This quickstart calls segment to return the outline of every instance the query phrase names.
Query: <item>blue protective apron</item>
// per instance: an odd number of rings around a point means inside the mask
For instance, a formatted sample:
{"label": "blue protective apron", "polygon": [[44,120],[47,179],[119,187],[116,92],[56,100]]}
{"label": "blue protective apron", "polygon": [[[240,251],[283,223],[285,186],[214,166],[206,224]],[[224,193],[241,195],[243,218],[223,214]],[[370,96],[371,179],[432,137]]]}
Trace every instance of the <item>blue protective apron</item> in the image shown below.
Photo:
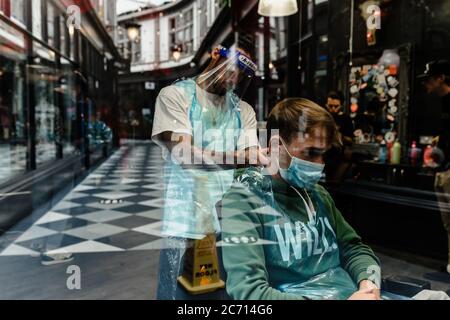
{"label": "blue protective apron", "polygon": [[303,202],[308,216],[308,221],[299,221],[297,217],[291,217],[275,200],[271,178],[258,173],[251,172],[238,178],[238,181],[242,182],[261,199],[264,204],[273,208],[276,213],[270,225],[264,226],[264,239],[274,244],[264,246],[266,263],[270,269],[289,270],[287,269],[302,270],[303,277],[279,282],[269,279],[270,286],[280,291],[316,300],[330,299],[335,300],[343,300],[349,298],[358,288],[350,276],[341,266],[339,249],[335,233],[326,208],[315,189],[311,195],[316,205],[314,208],[313,202],[306,192],[304,197],[297,189],[293,188]]}
{"label": "blue protective apron", "polygon": [[[207,171],[196,169],[184,169],[169,158],[165,167],[165,199],[163,229],[163,234],[167,236],[192,239],[201,239],[207,234],[220,232],[220,226],[215,206],[222,198],[223,194],[230,188],[233,180],[234,170],[223,170]],[[175,86],[182,89],[191,102],[189,109],[189,119],[191,123],[193,140],[195,146],[204,150],[212,150],[218,152],[235,151],[242,127],[239,105],[241,100],[233,93],[228,93],[225,98],[225,107],[221,110],[214,106],[200,106],[197,95],[197,85],[194,79],[178,81]]]}
{"label": "blue protective apron", "polygon": [[302,200],[308,214],[309,220],[305,228],[311,231],[308,236],[308,232],[304,232],[297,241],[297,245],[301,246],[303,253],[307,258],[294,262],[299,264],[298,268],[308,268],[310,271],[310,277],[296,283],[283,284],[278,287],[279,291],[300,295],[312,299],[327,299],[340,300],[347,299],[357,290],[357,286],[346,271],[340,267],[340,259],[336,236],[327,217],[322,210],[316,211],[312,202],[307,193],[308,203],[297,189],[293,188]]}

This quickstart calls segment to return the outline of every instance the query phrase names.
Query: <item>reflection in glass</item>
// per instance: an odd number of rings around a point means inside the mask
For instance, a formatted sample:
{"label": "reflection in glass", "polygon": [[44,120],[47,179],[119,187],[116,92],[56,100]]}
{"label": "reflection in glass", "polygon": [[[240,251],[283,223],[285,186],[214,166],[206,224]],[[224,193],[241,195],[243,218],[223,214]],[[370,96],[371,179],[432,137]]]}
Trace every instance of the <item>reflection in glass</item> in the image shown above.
{"label": "reflection in glass", "polygon": [[64,59],[61,59],[61,63],[62,73],[59,80],[59,92],[61,97],[64,113],[62,117],[63,125],[63,135],[62,139],[63,147],[63,155],[66,156],[73,154],[79,154],[80,149],[79,142],[77,139],[77,114],[78,102],[80,91],[80,87],[76,84],[76,80],[73,68],[68,60]]}
{"label": "reflection in glass", "polygon": [[0,23],[0,28],[6,28],[11,36],[11,41],[7,41],[0,37],[0,184],[26,171],[26,147],[25,126],[26,122],[25,117],[25,97],[24,64],[25,62],[23,34],[20,33]]}
{"label": "reflection in glass", "polygon": [[35,97],[36,145],[36,162],[38,166],[50,160],[56,159],[56,146],[55,142],[58,137],[60,126],[58,124],[60,120],[60,116],[56,101],[56,95],[58,82],[59,78],[54,65],[54,53],[47,50],[35,43],[34,50],[39,57],[35,59],[35,64],[30,66],[30,78],[34,85]]}

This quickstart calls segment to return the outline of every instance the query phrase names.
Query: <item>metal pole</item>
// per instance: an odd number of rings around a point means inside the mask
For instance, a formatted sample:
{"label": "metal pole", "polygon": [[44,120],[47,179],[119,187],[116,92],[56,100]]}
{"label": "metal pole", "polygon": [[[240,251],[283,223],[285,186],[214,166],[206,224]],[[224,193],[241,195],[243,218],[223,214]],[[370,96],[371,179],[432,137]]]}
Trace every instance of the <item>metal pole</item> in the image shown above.
{"label": "metal pole", "polygon": [[263,90],[264,104],[263,108],[264,112],[266,110],[270,111],[269,99],[270,93],[269,95],[271,78],[270,61],[270,42],[271,38],[270,21],[270,17],[264,17],[264,34],[263,32],[264,38],[264,69]]}
{"label": "metal pole", "polygon": [[[33,41],[30,36],[26,36],[27,54],[26,81],[26,96],[27,118],[27,129],[26,133],[27,137],[27,170],[35,170],[37,166],[36,161],[36,133],[35,110],[35,89],[33,77],[35,73],[29,66],[34,64],[33,53]],[[27,1],[26,4],[26,21],[28,30],[32,30],[32,5],[31,1]]]}
{"label": "metal pole", "polygon": [[239,10],[239,6],[237,5],[237,1],[233,0],[229,0],[229,5],[231,10],[232,18],[232,31],[234,35],[234,43],[237,47],[239,43],[239,37],[238,26],[240,17]]}
{"label": "metal pole", "polygon": [[353,64],[352,59],[353,61],[353,44],[354,26],[354,0],[349,0],[351,1],[350,22],[350,28],[349,47],[349,66],[352,66]]}
{"label": "metal pole", "polygon": [[[304,10],[300,9],[298,13],[287,18],[288,23],[287,44],[287,65],[286,88],[287,97],[294,97],[300,95],[300,85],[301,49],[300,51],[301,43],[300,39],[301,37],[301,15]],[[302,1],[298,0],[299,8],[303,8],[302,7]]]}

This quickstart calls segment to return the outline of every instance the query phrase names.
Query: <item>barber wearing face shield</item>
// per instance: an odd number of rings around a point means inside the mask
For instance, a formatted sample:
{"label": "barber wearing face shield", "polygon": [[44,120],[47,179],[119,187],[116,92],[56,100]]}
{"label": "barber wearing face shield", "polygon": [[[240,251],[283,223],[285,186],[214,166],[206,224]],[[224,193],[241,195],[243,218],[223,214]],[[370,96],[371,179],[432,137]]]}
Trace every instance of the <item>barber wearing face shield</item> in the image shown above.
{"label": "barber wearing face shield", "polygon": [[264,150],[259,149],[258,145],[256,116],[252,107],[241,99],[256,70],[256,66],[247,52],[239,48],[232,50],[219,46],[211,53],[211,61],[207,68],[197,77],[179,81],[161,90],[156,102],[154,124],[152,139],[163,148],[163,155],[166,161],[164,176],[165,187],[164,192],[164,215],[162,233],[166,237],[165,249],[161,253],[158,299],[177,299],[180,291],[177,286],[177,278],[181,273],[183,256],[188,239],[202,239],[207,235],[221,232],[215,205],[232,184],[235,166],[249,164],[268,164]]}

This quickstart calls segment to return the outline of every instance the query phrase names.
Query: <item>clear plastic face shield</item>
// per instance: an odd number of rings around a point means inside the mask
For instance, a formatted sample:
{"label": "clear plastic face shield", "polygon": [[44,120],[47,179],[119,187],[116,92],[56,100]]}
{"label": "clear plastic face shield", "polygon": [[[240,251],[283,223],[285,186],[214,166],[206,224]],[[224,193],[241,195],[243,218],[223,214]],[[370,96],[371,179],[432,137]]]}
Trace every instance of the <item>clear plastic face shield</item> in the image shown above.
{"label": "clear plastic face shield", "polygon": [[217,48],[219,56],[215,65],[209,70],[207,70],[200,75],[197,80],[198,85],[208,92],[222,96],[233,92],[238,98],[242,98],[255,74],[257,69],[256,65],[247,54],[240,50],[231,50],[221,46]]}

